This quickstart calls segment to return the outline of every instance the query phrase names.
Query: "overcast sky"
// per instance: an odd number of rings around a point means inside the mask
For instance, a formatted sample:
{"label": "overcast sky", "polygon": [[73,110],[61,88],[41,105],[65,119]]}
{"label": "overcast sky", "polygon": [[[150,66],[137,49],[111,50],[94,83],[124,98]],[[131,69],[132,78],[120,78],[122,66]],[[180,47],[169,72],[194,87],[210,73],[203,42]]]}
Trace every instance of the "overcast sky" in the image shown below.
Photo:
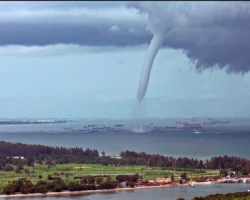
{"label": "overcast sky", "polygon": [[154,61],[145,98],[146,117],[185,117],[189,116],[226,117],[250,117],[250,8],[250,4],[246,2],[104,2],[49,2],[6,2],[0,1],[0,8],[0,117],[9,118],[21,117],[40,118],[49,118],[53,117],[66,118],[131,118],[137,101],[136,96],[143,63],[146,55],[149,44],[154,34],[164,30],[166,37]]}

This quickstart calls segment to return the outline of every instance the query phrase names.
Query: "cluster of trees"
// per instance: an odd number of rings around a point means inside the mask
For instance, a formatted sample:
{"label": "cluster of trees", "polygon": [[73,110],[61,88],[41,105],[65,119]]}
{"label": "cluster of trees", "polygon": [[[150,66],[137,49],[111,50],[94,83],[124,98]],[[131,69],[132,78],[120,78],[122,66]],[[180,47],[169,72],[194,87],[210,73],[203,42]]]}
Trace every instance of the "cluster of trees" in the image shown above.
{"label": "cluster of trees", "polygon": [[248,192],[235,192],[235,193],[219,194],[211,194],[204,197],[196,197],[192,200],[211,200],[216,199],[229,200],[233,200],[240,197],[249,197],[250,195],[250,193]]}
{"label": "cluster of trees", "polygon": [[[78,191],[89,190],[106,189],[110,189],[117,188],[121,180],[121,178],[119,175],[116,177],[116,181],[112,180],[111,176],[107,176],[105,182],[103,177],[93,177],[95,176],[80,177],[79,180],[70,181],[70,182],[64,180],[60,178],[54,179],[48,176],[48,181],[40,180],[35,184],[34,184],[29,180],[24,179],[26,178],[22,178],[18,180],[15,180],[10,183],[3,188],[3,193],[8,195],[13,194],[20,193],[24,194],[35,193],[60,192],[64,191],[62,190],[69,191]],[[136,182],[139,176],[140,175],[137,174],[126,177],[124,180],[129,180],[133,183]]]}
{"label": "cluster of trees", "polygon": [[55,157],[60,156],[67,155],[71,155],[87,157],[99,157],[99,154],[97,150],[93,150],[88,148],[85,150],[81,149],[83,148],[76,147],[72,148],[58,147],[53,147],[41,145],[36,145],[17,143],[12,143],[4,141],[0,141],[0,155],[3,156],[12,156],[10,157],[17,156],[17,155],[29,157],[30,156],[38,158],[41,157],[45,158],[47,156]]}
{"label": "cluster of trees", "polygon": [[[233,200],[237,198],[243,197],[245,199],[244,197],[249,197],[250,195],[250,193],[248,192],[234,192],[236,193],[220,194],[215,194],[213,195],[211,194],[204,197],[195,197],[191,200],[213,200],[217,199],[222,200]],[[184,198],[179,198],[176,200],[187,200]]]}
{"label": "cluster of trees", "polygon": [[138,173],[137,174],[131,175],[117,175],[116,177],[116,181],[119,183],[125,182],[126,184],[126,186],[134,187],[134,183],[137,182],[140,177]]}
{"label": "cluster of trees", "polygon": [[[27,164],[28,166],[33,165],[35,161],[42,163],[43,161],[61,163],[99,163],[99,154],[98,150],[86,148],[88,149],[84,150],[81,148],[76,147],[72,148],[58,147],[53,147],[41,145],[34,145],[18,143],[13,143],[2,141],[0,141],[0,170],[8,163],[12,164],[17,165],[17,163]],[[13,157],[25,157],[26,159],[22,161],[17,159],[13,159]]]}
{"label": "cluster of trees", "polygon": [[250,160],[244,158],[236,157],[230,157],[226,155],[224,156],[213,157],[209,160],[204,161],[192,158],[182,157],[176,158],[163,156],[158,154],[147,154],[144,152],[137,153],[137,152],[127,150],[120,153],[123,162],[127,161],[126,162],[130,165],[143,165],[154,166],[174,168],[178,168],[201,169],[219,169],[221,170],[226,169],[230,169],[234,171],[239,171],[243,172],[244,175],[247,175],[250,171]]}
{"label": "cluster of trees", "polygon": [[[205,161],[192,158],[183,157],[175,158],[171,156],[164,156],[157,154],[148,154],[144,152],[137,153],[137,152],[127,150],[120,153],[121,159],[112,158],[109,156],[105,156],[105,152],[102,152],[102,156],[100,156],[97,150],[88,148],[85,150],[77,147],[73,148],[57,147],[52,147],[40,145],[33,145],[18,143],[13,144],[9,142],[0,141],[0,170],[3,169],[9,170],[10,167],[5,165],[10,164],[16,165],[18,170],[21,170],[24,164],[31,166],[36,162],[40,163],[45,162],[48,164],[56,163],[60,164],[71,163],[93,164],[114,165],[143,165],[153,167],[172,168],[179,169],[188,168],[190,171],[196,169],[219,169],[221,170],[230,169],[237,172],[240,172],[245,175],[249,174],[250,170],[250,161],[246,158],[223,156],[213,157],[209,160],[205,160]],[[23,156],[27,159],[13,159],[14,156]]]}
{"label": "cluster of trees", "polygon": [[130,182],[136,182],[140,177],[138,173],[137,174],[131,175],[117,175],[116,178],[117,182],[118,180],[118,183],[129,181]]}

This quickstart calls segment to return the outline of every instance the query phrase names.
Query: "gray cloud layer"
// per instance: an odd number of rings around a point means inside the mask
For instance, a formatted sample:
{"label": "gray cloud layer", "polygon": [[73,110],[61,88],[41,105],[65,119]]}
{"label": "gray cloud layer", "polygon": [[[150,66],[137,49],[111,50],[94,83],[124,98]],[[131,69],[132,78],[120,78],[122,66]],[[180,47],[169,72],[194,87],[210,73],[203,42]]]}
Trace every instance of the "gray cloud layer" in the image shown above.
{"label": "gray cloud layer", "polygon": [[145,43],[150,39],[150,35],[145,30],[146,18],[137,14],[134,8],[129,9],[122,3],[113,3],[109,2],[105,3],[97,2],[50,2],[28,2],[18,3],[13,2],[1,4],[0,25],[0,45],[14,44],[25,45],[43,45],[63,43],[67,44],[94,45],[102,46],[105,45],[135,45]]}
{"label": "gray cloud layer", "polygon": [[171,2],[157,3],[147,2],[146,4],[140,5],[137,7],[142,10],[146,10],[149,14],[149,21],[148,28],[152,33],[156,33],[160,31],[165,31],[168,36],[167,37],[164,44],[170,48],[183,49],[184,53],[196,64],[196,68],[201,71],[201,70],[215,66],[222,68],[226,67],[227,72],[244,73],[249,71],[250,67],[250,15],[250,4],[246,2]]}
{"label": "gray cloud layer", "polygon": [[153,34],[159,31],[164,31],[167,35],[163,46],[182,50],[195,64],[198,71],[216,66],[222,68],[226,68],[228,72],[243,73],[250,71],[250,4],[246,2],[130,2],[25,2],[0,2],[0,45],[14,44],[32,46],[30,45],[67,44],[92,45],[96,46],[117,45],[115,46],[136,45],[149,43]]}

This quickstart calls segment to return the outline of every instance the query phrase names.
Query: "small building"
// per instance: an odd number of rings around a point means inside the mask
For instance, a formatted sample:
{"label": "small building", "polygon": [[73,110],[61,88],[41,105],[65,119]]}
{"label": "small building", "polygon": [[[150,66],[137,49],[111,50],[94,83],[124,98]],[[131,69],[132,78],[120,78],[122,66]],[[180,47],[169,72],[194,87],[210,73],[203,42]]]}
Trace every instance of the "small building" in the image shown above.
{"label": "small building", "polygon": [[6,157],[9,158],[20,159],[24,160],[26,158],[23,156],[13,156],[11,157]]}
{"label": "small building", "polygon": [[126,182],[122,182],[120,183],[119,183],[118,187],[121,188],[127,188],[127,186]]}

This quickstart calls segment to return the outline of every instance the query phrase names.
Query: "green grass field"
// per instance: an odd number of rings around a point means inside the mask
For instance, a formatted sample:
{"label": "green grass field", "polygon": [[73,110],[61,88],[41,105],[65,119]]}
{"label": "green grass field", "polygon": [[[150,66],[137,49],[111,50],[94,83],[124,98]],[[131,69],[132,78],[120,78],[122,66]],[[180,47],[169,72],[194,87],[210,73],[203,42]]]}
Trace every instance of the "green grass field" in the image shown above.
{"label": "green grass field", "polygon": [[188,176],[193,179],[204,177],[210,177],[218,175],[218,171],[214,170],[207,170],[206,173],[195,173],[183,170],[181,171],[164,170],[158,167],[134,166],[105,166],[98,164],[76,164],[70,163],[72,164],[58,164],[50,166],[46,165],[36,165],[32,167],[24,166],[24,169],[17,173],[13,171],[8,172],[0,171],[0,192],[2,191],[3,187],[11,182],[11,181],[20,179],[21,178],[25,178],[32,181],[34,184],[40,180],[48,180],[48,176],[59,177],[66,181],[71,181],[78,177],[88,176],[91,175],[95,176],[104,177],[110,174],[114,180],[118,174],[126,174],[130,175],[138,173],[144,179],[164,178],[169,177],[173,174],[177,181],[181,174],[181,173],[186,172]]}
{"label": "green grass field", "polygon": [[[25,178],[36,184],[39,180],[43,180],[48,181],[48,177],[58,178],[59,177],[67,182],[69,182],[85,176],[89,176],[102,177],[105,179],[110,174],[114,181],[116,176],[120,174],[125,174],[130,175],[138,173],[145,180],[153,179],[158,178],[170,178],[172,174],[177,182],[179,178],[182,173],[187,173],[187,177],[193,180],[201,179],[212,178],[219,175],[219,170],[207,170],[203,173],[197,173],[193,170],[188,171],[187,169],[175,170],[163,169],[159,167],[135,166],[105,166],[98,164],[72,164],[58,164],[50,166],[46,165],[36,165],[32,167],[24,166],[24,169],[17,173],[14,171],[7,172],[3,171],[0,171],[0,193],[2,193],[4,185],[5,186],[14,180],[17,180],[21,178]],[[234,200],[243,200],[250,199],[250,197],[235,197]]]}

